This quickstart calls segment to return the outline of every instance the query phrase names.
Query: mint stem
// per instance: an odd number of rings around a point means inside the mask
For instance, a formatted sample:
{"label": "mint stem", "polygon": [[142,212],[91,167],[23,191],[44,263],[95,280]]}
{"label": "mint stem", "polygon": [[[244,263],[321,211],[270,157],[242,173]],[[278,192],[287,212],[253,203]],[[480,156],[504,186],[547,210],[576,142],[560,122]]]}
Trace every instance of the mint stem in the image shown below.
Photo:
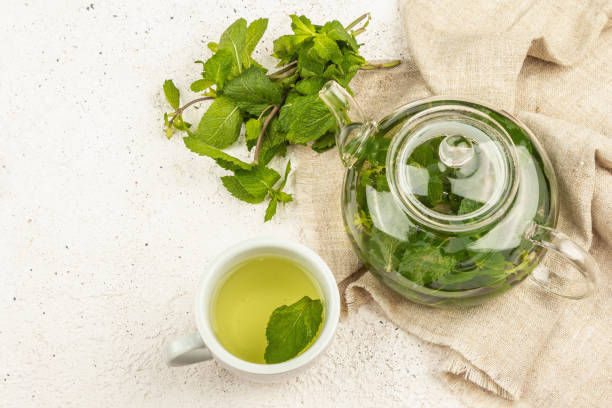
{"label": "mint stem", "polygon": [[269,105],[265,108],[264,109],[259,116],[257,120],[260,120],[267,111],[275,106],[276,105]]}
{"label": "mint stem", "polygon": [[297,71],[297,67],[292,67],[291,69],[283,73],[278,74],[270,75],[268,77],[273,80],[282,79],[290,77]]}
{"label": "mint stem", "polygon": [[268,75],[268,78],[275,79],[280,79],[285,78],[290,76],[294,73],[297,68],[296,66],[297,64],[297,60],[296,60],[285,66],[279,70],[273,73]]}
{"label": "mint stem", "polygon": [[369,12],[362,15],[355,20],[347,26],[345,28],[347,31],[354,27],[367,17],[369,18],[370,17],[370,13]]}
{"label": "mint stem", "polygon": [[361,70],[371,70],[389,68],[397,66],[401,64],[401,60],[393,60],[393,61],[382,63],[377,64],[367,63],[361,66],[360,67]]}
{"label": "mint stem", "polygon": [[190,106],[196,103],[205,101],[215,99],[214,97],[200,97],[202,98],[197,98],[187,103],[183,106],[178,108],[174,113],[174,116],[169,120],[168,124],[168,128],[171,128],[175,118],[183,113],[184,110]]}
{"label": "mint stem", "polygon": [[269,124],[274,117],[278,112],[284,103],[286,98],[286,93],[282,98],[282,99],[279,105],[275,105],[270,113],[266,118],[259,133],[256,146],[256,150],[255,150],[253,162],[256,164],[258,163],[259,155],[265,132]]}

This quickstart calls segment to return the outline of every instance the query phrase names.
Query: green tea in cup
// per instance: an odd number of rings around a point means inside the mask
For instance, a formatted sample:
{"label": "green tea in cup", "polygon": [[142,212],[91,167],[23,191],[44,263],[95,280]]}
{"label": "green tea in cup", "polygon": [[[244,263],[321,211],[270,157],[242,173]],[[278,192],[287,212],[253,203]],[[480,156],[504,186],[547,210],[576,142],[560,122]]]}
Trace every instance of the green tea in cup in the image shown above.
{"label": "green tea in cup", "polygon": [[278,363],[287,360],[304,351],[316,340],[323,317],[322,295],[317,283],[303,266],[286,257],[264,254],[247,260],[234,267],[218,284],[213,295],[211,313],[211,324],[218,341],[229,352],[240,359],[254,363]]}

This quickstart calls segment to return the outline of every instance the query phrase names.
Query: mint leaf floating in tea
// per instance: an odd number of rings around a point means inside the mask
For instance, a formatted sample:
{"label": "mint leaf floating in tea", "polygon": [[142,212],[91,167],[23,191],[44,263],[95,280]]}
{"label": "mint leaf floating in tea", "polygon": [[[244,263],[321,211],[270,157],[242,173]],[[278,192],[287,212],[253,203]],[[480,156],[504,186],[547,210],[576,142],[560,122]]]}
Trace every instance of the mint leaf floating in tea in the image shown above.
{"label": "mint leaf floating in tea", "polygon": [[[221,181],[230,194],[239,199],[251,203],[270,201],[265,213],[265,222],[276,214],[278,204],[292,201],[292,196],[273,185],[281,178],[277,171],[267,166],[275,157],[284,156],[291,145],[308,144],[317,152],[323,152],[335,146],[335,122],[331,114],[317,95],[327,81],[335,80],[348,89],[349,83],[359,69],[387,68],[398,65],[399,61],[383,64],[370,64],[360,54],[356,36],[365,31],[371,17],[366,13],[347,26],[335,20],[320,25],[314,24],[305,16],[290,15],[292,34],[282,36],[273,41],[273,56],[279,60],[277,71],[270,73],[251,56],[268,25],[268,19],[262,18],[249,23],[243,18],[238,19],[223,32],[219,41],[206,44],[213,55],[205,61],[195,61],[202,66],[201,74],[190,84],[190,90],[201,95],[180,107],[180,92],[170,79],[163,83],[164,95],[174,112],[164,113],[164,125],[167,138],[171,138],[175,130],[185,132],[185,146],[195,153],[212,158],[223,168],[234,173],[222,177]],[[252,152],[252,161],[247,163],[222,151],[238,141],[244,124],[247,151]],[[204,110],[196,130],[181,118],[186,109],[208,101],[214,101]]]}
{"label": "mint leaf floating in tea", "polygon": [[412,281],[421,285],[426,285],[443,277],[451,271],[457,262],[452,256],[442,254],[440,248],[424,242],[422,245],[414,245],[407,248],[403,254],[398,270],[399,273]]}
{"label": "mint leaf floating in tea", "polygon": [[468,198],[462,198],[461,203],[457,213],[459,215],[467,214],[475,211],[481,207],[482,207],[482,203],[472,200]]}
{"label": "mint leaf floating in tea", "polygon": [[320,300],[312,300],[309,296],[305,296],[295,303],[289,306],[285,305],[279,307],[273,311],[267,326],[266,333],[268,344],[266,348],[264,357],[266,362],[270,364],[280,363],[292,359],[303,351],[312,341],[317,336],[323,317],[323,306]]}

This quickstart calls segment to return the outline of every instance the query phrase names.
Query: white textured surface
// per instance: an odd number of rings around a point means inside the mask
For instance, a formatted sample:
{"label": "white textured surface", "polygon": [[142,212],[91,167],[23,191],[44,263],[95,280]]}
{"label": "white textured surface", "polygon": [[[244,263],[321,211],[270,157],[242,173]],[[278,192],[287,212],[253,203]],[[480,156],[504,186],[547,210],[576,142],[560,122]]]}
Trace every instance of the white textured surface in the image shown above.
{"label": "white textured surface", "polygon": [[[225,26],[238,17],[270,16],[270,27],[256,53],[268,56],[272,38],[288,31],[288,13],[305,13],[318,22],[335,16],[347,23],[366,10],[374,16],[364,40],[363,54],[370,59],[406,56],[396,2],[392,1],[206,1],[4,1],[0,20],[0,124],[1,128],[0,169],[0,407],[60,406],[244,406],[248,401],[255,406],[459,406],[435,372],[443,351],[396,329],[370,306],[342,321],[330,353],[305,375],[278,385],[257,385],[238,380],[212,362],[181,369],[166,369],[160,358],[160,349],[167,336],[193,329],[191,307],[196,283],[213,255],[240,239],[265,234],[300,240],[301,226],[291,219],[292,205],[280,210],[273,222],[262,224],[264,207],[244,204],[231,198],[217,182],[222,170],[187,151],[179,138],[167,142],[161,130],[161,115],[165,108],[160,92],[162,80],[172,77],[183,91],[199,72],[193,60],[208,56],[205,42],[216,41]],[[272,58],[262,58],[270,66]]]}

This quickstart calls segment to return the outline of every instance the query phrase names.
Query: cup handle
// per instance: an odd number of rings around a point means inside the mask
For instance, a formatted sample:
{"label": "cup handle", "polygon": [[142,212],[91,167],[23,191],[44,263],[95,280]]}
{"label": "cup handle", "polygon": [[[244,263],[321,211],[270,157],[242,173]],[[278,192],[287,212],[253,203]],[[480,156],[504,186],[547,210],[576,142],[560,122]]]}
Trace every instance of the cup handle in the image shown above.
{"label": "cup handle", "polygon": [[597,284],[599,269],[596,261],[589,253],[563,233],[553,229],[533,223],[526,235],[527,239],[540,246],[553,251],[561,256],[565,262],[576,268],[581,275],[579,279],[570,279],[566,276],[554,273],[547,268],[536,268],[530,275],[530,280],[548,292],[569,299],[580,299],[585,298],[592,294]]}
{"label": "cup handle", "polygon": [[182,366],[204,361],[212,359],[212,355],[198,332],[184,335],[171,340],[165,345],[163,355],[167,365],[173,367]]}

